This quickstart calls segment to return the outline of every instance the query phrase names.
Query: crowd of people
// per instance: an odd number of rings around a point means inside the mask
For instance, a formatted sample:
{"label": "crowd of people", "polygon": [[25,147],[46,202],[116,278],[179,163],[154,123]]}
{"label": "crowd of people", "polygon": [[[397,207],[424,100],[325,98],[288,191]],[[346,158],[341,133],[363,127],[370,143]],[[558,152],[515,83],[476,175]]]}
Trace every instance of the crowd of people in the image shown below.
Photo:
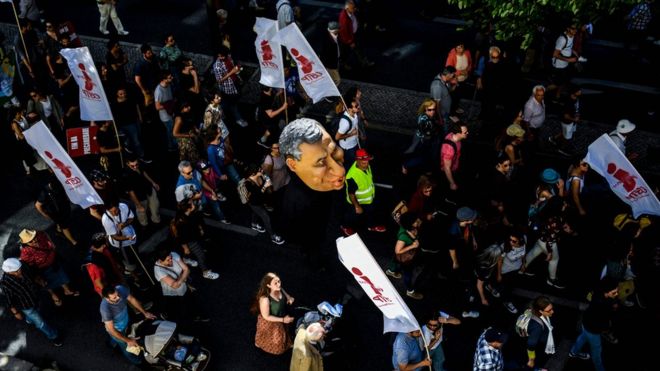
{"label": "crowd of people", "polygon": [[[161,290],[154,307],[162,318],[184,324],[210,321],[203,298],[189,278],[194,275],[210,281],[220,278],[207,254],[209,218],[225,225],[241,223],[249,215],[247,226],[279,247],[287,242],[302,246],[312,267],[324,269],[321,255],[330,253],[326,242],[356,233],[388,233],[387,225],[395,225],[390,261],[383,269],[395,284],[402,279],[406,297],[420,302],[438,293],[428,286],[439,278],[455,295],[452,305],[456,315],[434,312],[419,331],[398,334],[393,344],[392,367],[397,370],[444,369],[443,327],[477,318],[499,304],[518,319],[516,327],[526,339],[526,367],[539,370],[555,352],[552,321],[553,303],[547,296],[539,296],[525,309],[514,304],[512,289],[524,284],[559,295],[567,288],[586,289],[561,277],[561,265],[573,267],[583,264],[590,300],[579,337],[568,356],[592,361],[597,370],[603,370],[601,338],[616,344],[612,321],[617,307],[644,306],[653,289],[650,257],[658,228],[653,217],[633,218],[620,204],[604,209],[599,202],[609,197],[572,140],[580,125],[580,87],[569,83],[574,64],[585,59],[576,47],[579,24],[569,24],[555,43],[550,84],[534,86],[527,102],[514,102],[503,97],[511,64],[493,38],[471,51],[463,41],[450,50],[440,73],[430,82],[429,97],[418,106],[416,131],[396,168],[398,203],[395,222],[385,210],[395,205],[378,195],[368,139],[368,122],[362,109],[360,88],[348,90],[326,124],[303,118],[311,103],[299,83],[294,61],[285,69],[286,91],[263,86],[254,117],[239,105],[243,83],[240,64],[233,59],[227,43],[219,46],[207,90],[192,60],[178,48],[174,35],[168,35],[158,56],[148,44],[142,45],[133,71],[127,71],[128,57],[115,37],[108,40],[106,59],[96,63],[115,121],[84,122],[79,119],[78,87],[59,50],[72,46],[69,34],[57,34],[54,21],[23,17],[15,49],[20,63],[13,98],[4,104],[26,176],[39,172],[42,160],[26,142],[23,131],[42,120],[59,142],[66,145],[66,129],[83,126],[97,127],[98,155],[85,174],[104,203],[88,208],[99,232],[90,237],[78,229],[64,189],[51,173],[34,204],[36,211],[52,222],[71,247],[84,256],[84,270],[100,300],[99,311],[108,336],[133,365],[143,361],[128,349],[139,344],[129,336],[129,309],[153,321],[150,302],[141,303],[140,293],[152,276]],[[79,296],[80,292],[72,288],[48,232],[26,227],[20,234],[20,254],[5,258],[0,286],[12,315],[37,327],[57,347],[63,339],[39,314],[37,291],[45,287],[55,306],[62,306],[61,296]],[[319,347],[327,330],[317,322],[294,330],[289,308],[294,302],[276,273],[267,273],[259,285],[251,310],[256,317],[255,345],[266,353],[280,355],[292,349],[291,370],[323,370],[323,355]],[[372,67],[362,48],[356,2],[348,0],[336,20],[330,21],[318,54],[337,85],[342,72]],[[474,92],[480,92],[481,119],[496,128],[489,157],[466,161],[474,147],[467,145],[474,125],[458,102]],[[503,370],[501,349],[509,336],[507,329],[487,327],[475,341],[474,370]],[[169,238],[152,256],[141,256],[135,248],[146,234],[166,226]],[[128,34],[116,14],[114,1],[99,1],[100,32],[106,35],[109,16],[120,36]],[[295,21],[300,12],[287,0],[267,5],[282,27]],[[546,166],[535,156],[541,143],[550,143],[570,166]],[[627,157],[625,141],[636,126],[622,117],[610,137]],[[575,248],[593,241],[608,242],[585,263],[576,262]],[[550,113],[560,114],[562,131],[555,136],[541,138],[541,129]],[[179,173],[164,187],[150,168],[157,163]],[[164,225],[160,210],[161,202],[175,205],[175,216]],[[321,209],[338,210],[330,215],[315,215]],[[546,104],[546,93],[557,103]]]}

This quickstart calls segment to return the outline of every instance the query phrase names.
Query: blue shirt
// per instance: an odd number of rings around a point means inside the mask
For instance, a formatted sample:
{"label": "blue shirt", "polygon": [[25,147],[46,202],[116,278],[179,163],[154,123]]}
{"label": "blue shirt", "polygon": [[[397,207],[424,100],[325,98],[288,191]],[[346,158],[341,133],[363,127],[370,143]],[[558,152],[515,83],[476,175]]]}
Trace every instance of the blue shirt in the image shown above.
{"label": "blue shirt", "polygon": [[[412,336],[408,333],[398,333],[394,343],[393,348],[392,363],[395,370],[400,371],[399,364],[406,365],[420,363],[423,359],[423,354],[418,339]],[[422,371],[421,367],[414,369],[414,371]]]}
{"label": "blue shirt", "polygon": [[177,188],[180,186],[190,184],[194,186],[196,192],[202,192],[202,199],[201,197],[202,204],[206,204],[207,200],[202,191],[203,189],[201,181],[201,174],[197,170],[193,170],[193,175],[192,179],[187,179],[180,175],[175,188]]}
{"label": "blue shirt", "polygon": [[116,303],[111,303],[105,298],[101,301],[100,308],[101,317],[103,322],[112,321],[116,330],[122,332],[128,327],[129,317],[127,307],[127,299],[130,294],[129,288],[117,284],[116,289],[120,297],[119,301]]}

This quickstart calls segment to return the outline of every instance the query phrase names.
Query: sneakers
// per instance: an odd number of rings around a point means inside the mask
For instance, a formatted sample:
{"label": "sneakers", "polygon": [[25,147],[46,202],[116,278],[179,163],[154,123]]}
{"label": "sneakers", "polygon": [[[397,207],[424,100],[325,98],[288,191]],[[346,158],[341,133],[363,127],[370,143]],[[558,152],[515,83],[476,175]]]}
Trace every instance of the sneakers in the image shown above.
{"label": "sneakers", "polygon": [[578,62],[582,63],[586,63],[588,60],[588,59],[582,56],[578,57]]}
{"label": "sneakers", "polygon": [[192,267],[196,267],[198,266],[198,262],[195,260],[188,258],[183,258],[184,263]]}
{"label": "sneakers", "polygon": [[378,226],[369,227],[368,230],[372,232],[376,232],[381,233],[386,232],[386,227],[382,225],[376,225]]}
{"label": "sneakers", "polygon": [[553,279],[547,279],[546,284],[557,289],[563,289],[566,287],[560,284],[559,283],[557,279],[551,280]]}
{"label": "sneakers", "polygon": [[401,273],[392,271],[389,269],[387,269],[385,273],[386,273],[386,275],[396,279],[400,279],[402,277]]}
{"label": "sneakers", "polygon": [[100,32],[104,35],[109,35],[110,32],[107,30],[99,29]]}
{"label": "sneakers", "polygon": [[626,307],[632,307],[636,304],[634,302],[629,300],[625,300],[624,302],[623,300],[623,305]]}
{"label": "sneakers", "polygon": [[285,243],[285,241],[281,236],[277,235],[274,234],[271,239],[272,242],[277,245],[281,245]]}
{"label": "sneakers", "polygon": [[488,292],[495,298],[500,298],[501,294],[495,288],[490,285],[486,285],[485,287]]}
{"label": "sneakers", "polygon": [[151,164],[153,161],[151,159],[143,158],[145,157],[141,158],[140,157],[139,161],[145,164]]}
{"label": "sneakers", "polygon": [[534,277],[536,274],[532,272],[527,270],[523,271],[522,270],[518,270],[518,274],[530,277]]}
{"label": "sneakers", "polygon": [[63,343],[60,336],[58,336],[51,340],[52,345],[56,347],[60,347],[64,344]]}
{"label": "sneakers", "polygon": [[518,312],[517,308],[515,306],[512,302],[508,302],[508,301],[504,303],[504,307],[511,313],[513,314],[517,314]]}
{"label": "sneakers", "polygon": [[465,318],[479,318],[480,314],[478,311],[465,311],[463,312],[462,313],[462,317]]}
{"label": "sneakers", "polygon": [[117,35],[125,36],[129,34],[129,31],[123,30],[121,31],[116,32],[119,34]]}
{"label": "sneakers", "polygon": [[570,358],[577,358],[583,360],[588,360],[591,358],[590,354],[586,353],[579,352],[577,353],[569,352],[569,354],[568,354]]}
{"label": "sneakers", "polygon": [[608,332],[602,334],[602,338],[608,342],[612,344],[618,344],[619,340],[610,332]]}
{"label": "sneakers", "polygon": [[219,274],[214,272],[210,270],[208,270],[204,272],[202,276],[206,279],[213,280],[215,280],[219,278]]}
{"label": "sneakers", "polygon": [[244,128],[248,126],[248,122],[242,119],[240,121],[239,119],[236,123],[240,126]]}
{"label": "sneakers", "polygon": [[352,228],[348,227],[340,226],[340,228],[343,234],[347,237],[351,235],[355,234],[355,232]]}
{"label": "sneakers", "polygon": [[413,290],[407,290],[406,293],[407,296],[411,298],[416,300],[420,300],[424,298],[423,294],[417,293]]}
{"label": "sneakers", "polygon": [[225,196],[222,194],[218,192],[219,193],[216,193],[217,200],[221,202],[225,202],[227,200],[226,196]]}
{"label": "sneakers", "polygon": [[252,223],[250,228],[258,232],[259,233],[265,233],[265,228],[257,223]]}
{"label": "sneakers", "polygon": [[231,222],[226,219],[222,219],[224,220],[220,220],[221,223],[227,225],[231,224]]}

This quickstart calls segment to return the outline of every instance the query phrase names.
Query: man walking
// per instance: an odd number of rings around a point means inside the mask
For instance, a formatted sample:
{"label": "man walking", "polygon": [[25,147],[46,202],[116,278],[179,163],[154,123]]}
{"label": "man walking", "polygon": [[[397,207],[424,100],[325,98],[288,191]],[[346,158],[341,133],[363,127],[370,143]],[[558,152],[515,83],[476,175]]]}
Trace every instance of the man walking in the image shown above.
{"label": "man walking", "polygon": [[452,100],[450,93],[454,90],[455,86],[450,82],[455,78],[456,70],[453,66],[448,66],[439,74],[433,80],[430,87],[430,92],[431,96],[435,102],[440,116],[444,121],[446,123],[451,112]]}
{"label": "man walking", "polygon": [[155,88],[154,97],[155,107],[158,112],[160,120],[165,127],[168,140],[168,148],[170,152],[178,151],[178,146],[176,140],[173,135],[173,130],[174,120],[173,118],[175,101],[171,86],[173,79],[172,73],[168,71],[161,71],[160,82]]}
{"label": "man walking", "polygon": [[6,305],[17,320],[22,321],[24,318],[27,323],[32,324],[43,333],[44,333],[54,346],[61,347],[62,343],[57,331],[45,322],[37,309],[38,301],[35,284],[21,269],[22,265],[19,259],[13,258],[7,258],[2,265],[2,269],[4,273],[0,281],[0,290],[3,294],[6,300]]}
{"label": "man walking", "polygon": [[352,165],[355,160],[357,151],[359,144],[359,115],[360,107],[358,101],[352,100],[349,107],[344,111],[340,119],[337,131],[335,135],[335,139],[343,150],[344,154],[344,166],[347,167]]}
{"label": "man walking", "polygon": [[139,224],[144,227],[148,226],[147,209],[150,213],[152,223],[157,225],[161,222],[159,208],[160,205],[157,193],[159,186],[149,175],[145,170],[140,169],[139,160],[133,156],[126,156],[126,166],[123,171],[122,183],[127,194],[135,206]]}
{"label": "man walking", "polygon": [[478,339],[477,346],[474,356],[473,369],[475,371],[502,371],[504,368],[504,364],[501,349],[508,337],[506,333],[501,332],[491,327],[490,327],[484,331]]}
{"label": "man walking", "polygon": [[119,35],[124,36],[129,34],[129,32],[125,30],[120,19],[119,18],[116,10],[116,6],[117,0],[97,0],[97,3],[100,15],[100,23],[99,30],[103,35],[107,35],[110,33],[107,29],[108,18],[111,19]]}
{"label": "man walking", "polygon": [[375,196],[375,186],[373,180],[373,176],[369,162],[372,158],[365,149],[357,149],[356,160],[350,168],[346,176],[346,199],[348,203],[348,208],[345,215],[345,221],[341,228],[343,233],[347,236],[355,233],[354,229],[358,223],[358,219],[366,219],[366,223],[369,231],[378,232],[385,232],[386,228],[382,225],[376,225],[374,220],[375,210],[373,203]]}

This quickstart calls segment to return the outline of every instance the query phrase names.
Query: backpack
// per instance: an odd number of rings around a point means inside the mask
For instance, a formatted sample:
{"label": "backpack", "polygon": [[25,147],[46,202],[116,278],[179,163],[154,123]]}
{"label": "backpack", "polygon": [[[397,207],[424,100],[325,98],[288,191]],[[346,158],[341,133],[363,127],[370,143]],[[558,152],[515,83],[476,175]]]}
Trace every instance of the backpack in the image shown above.
{"label": "backpack", "polygon": [[353,129],[352,125],[352,121],[349,116],[348,116],[344,113],[340,114],[342,115],[337,115],[332,118],[325,128],[326,130],[330,135],[333,140],[334,141],[340,125],[340,123],[342,119],[346,119],[349,123],[350,127],[348,131],[349,132]]}
{"label": "backpack", "polygon": [[240,180],[237,186],[237,190],[240,200],[242,204],[247,204],[249,201],[249,192],[247,189],[246,185],[247,179],[246,180],[245,178]]}
{"label": "backpack", "polygon": [[515,325],[515,329],[517,334],[521,337],[527,337],[528,333],[527,331],[530,320],[534,320],[542,326],[544,326],[542,321],[537,317],[533,313],[531,309],[526,309],[517,319]]}

